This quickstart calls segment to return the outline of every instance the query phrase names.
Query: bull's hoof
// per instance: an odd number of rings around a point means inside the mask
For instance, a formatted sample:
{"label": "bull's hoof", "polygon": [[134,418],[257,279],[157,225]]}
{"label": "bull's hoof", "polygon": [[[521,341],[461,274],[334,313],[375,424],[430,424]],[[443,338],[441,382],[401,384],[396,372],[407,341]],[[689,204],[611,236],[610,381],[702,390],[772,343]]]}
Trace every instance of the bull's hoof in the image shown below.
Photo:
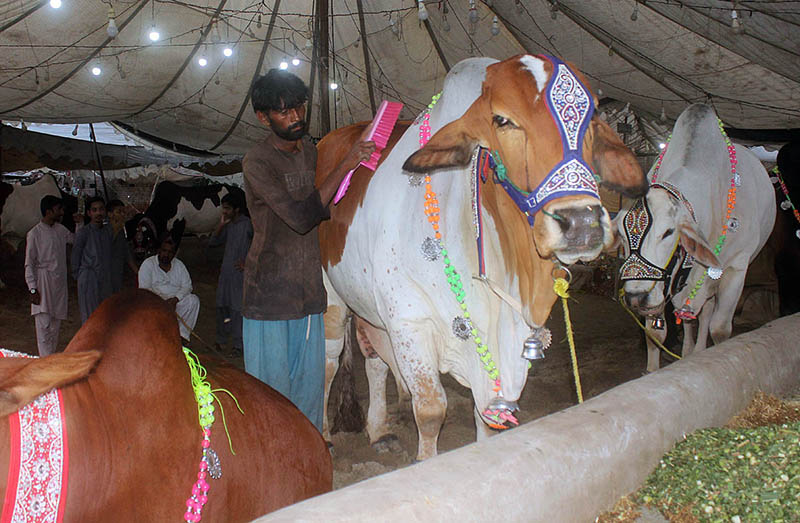
{"label": "bull's hoof", "polygon": [[397,436],[393,434],[386,434],[374,442],[372,446],[378,453],[395,452],[400,452],[402,449],[400,445],[399,440]]}

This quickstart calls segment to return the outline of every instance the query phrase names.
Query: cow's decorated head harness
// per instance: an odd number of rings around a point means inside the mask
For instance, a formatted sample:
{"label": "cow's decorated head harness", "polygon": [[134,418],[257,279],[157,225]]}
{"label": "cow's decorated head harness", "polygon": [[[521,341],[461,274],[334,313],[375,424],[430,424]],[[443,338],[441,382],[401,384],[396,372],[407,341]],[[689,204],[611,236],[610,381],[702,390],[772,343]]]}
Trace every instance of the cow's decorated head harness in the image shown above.
{"label": "cow's decorated head harness", "polygon": [[[623,218],[623,227],[630,250],[630,254],[620,268],[620,277],[621,281],[639,280],[664,281],[666,294],[673,295],[685,284],[685,278],[693,263],[693,258],[680,247],[678,234],[665,266],[661,267],[648,260],[641,252],[643,242],[652,225],[653,217],[648,205],[646,197],[637,198]],[[688,200],[673,186],[665,182],[651,184],[651,188],[658,188],[666,190],[670,195],[685,205],[694,220],[695,218],[693,208]],[[679,277],[673,282],[671,282],[676,264],[680,261]]]}
{"label": "cow's decorated head harness", "polygon": [[563,157],[536,188],[530,192],[525,191],[516,186],[506,175],[506,169],[497,150],[492,153],[495,166],[495,182],[500,184],[519,208],[526,216],[530,226],[533,226],[535,216],[550,200],[568,195],[587,194],[599,198],[597,178],[582,157],[582,147],[585,134],[594,112],[594,101],[590,92],[564,62],[555,57],[540,54],[539,57],[550,62],[554,69],[544,91],[544,96],[548,110],[560,133],[563,149]]}

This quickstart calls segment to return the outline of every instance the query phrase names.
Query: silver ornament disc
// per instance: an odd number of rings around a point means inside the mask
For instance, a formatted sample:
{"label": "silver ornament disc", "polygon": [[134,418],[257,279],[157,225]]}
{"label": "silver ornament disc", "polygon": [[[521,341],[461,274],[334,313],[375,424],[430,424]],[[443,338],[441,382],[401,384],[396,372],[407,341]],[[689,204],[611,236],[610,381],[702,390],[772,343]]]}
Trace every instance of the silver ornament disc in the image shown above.
{"label": "silver ornament disc", "polygon": [[408,181],[409,185],[413,187],[417,187],[421,185],[423,181],[423,177],[419,175],[412,175],[408,176]]}
{"label": "silver ornament disc", "polygon": [[211,478],[215,479],[219,479],[222,475],[221,463],[216,452],[213,449],[209,448],[204,450],[204,455],[203,460],[207,462],[208,468],[208,473]]}
{"label": "silver ornament disc", "polygon": [[440,243],[436,240],[430,237],[426,237],[423,241],[420,249],[423,256],[426,260],[430,261],[434,261],[438,259],[441,250]]}
{"label": "silver ornament disc", "polygon": [[737,171],[734,175],[734,183],[736,187],[740,187],[741,185],[741,177],[739,173]]}
{"label": "silver ornament disc", "polygon": [[771,176],[770,179],[771,183],[773,184],[777,184],[779,183],[779,179],[775,176]]}
{"label": "silver ornament disc", "polygon": [[800,238],[800,229],[796,230],[796,233],[795,233],[799,240]]}
{"label": "silver ornament disc", "polygon": [[781,202],[780,206],[782,210],[789,210],[792,206],[791,202],[787,201],[789,200],[785,200]]}
{"label": "silver ornament disc", "polygon": [[728,229],[732,232],[736,232],[738,229],[740,224],[737,218],[733,217],[729,220],[728,225]]}
{"label": "silver ornament disc", "polygon": [[471,335],[472,325],[469,319],[465,318],[461,316],[454,317],[452,324],[452,328],[454,335],[458,338],[462,340],[468,340]]}
{"label": "silver ornament disc", "polygon": [[708,276],[712,279],[716,280],[720,279],[723,273],[723,269],[718,267],[709,267],[707,271]]}

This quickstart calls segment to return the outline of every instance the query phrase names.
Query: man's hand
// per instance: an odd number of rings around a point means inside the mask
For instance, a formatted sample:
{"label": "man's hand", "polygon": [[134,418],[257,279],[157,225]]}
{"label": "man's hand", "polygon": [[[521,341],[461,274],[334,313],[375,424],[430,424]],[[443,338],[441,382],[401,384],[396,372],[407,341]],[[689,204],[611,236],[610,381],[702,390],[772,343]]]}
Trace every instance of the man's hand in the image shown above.
{"label": "man's hand", "polygon": [[354,169],[362,162],[367,161],[376,148],[375,142],[371,141],[359,141],[350,149],[342,163],[345,167],[347,171]]}
{"label": "man's hand", "polygon": [[173,307],[177,307],[176,306],[178,302],[179,301],[177,297],[173,297],[166,300],[168,304],[169,304]]}
{"label": "man's hand", "polygon": [[31,293],[30,294],[30,300],[32,304],[36,305],[40,305],[41,303],[41,295],[37,292],[39,291],[35,291]]}

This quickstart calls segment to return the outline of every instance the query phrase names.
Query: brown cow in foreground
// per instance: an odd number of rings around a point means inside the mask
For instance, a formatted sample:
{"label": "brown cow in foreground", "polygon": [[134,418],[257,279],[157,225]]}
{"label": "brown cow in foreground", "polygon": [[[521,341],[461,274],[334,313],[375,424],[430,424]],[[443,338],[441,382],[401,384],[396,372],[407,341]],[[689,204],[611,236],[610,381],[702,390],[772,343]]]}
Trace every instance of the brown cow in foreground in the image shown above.
{"label": "brown cow in foreground", "polygon": [[[149,292],[137,290],[116,295],[106,300],[80,329],[63,353],[39,359],[0,358],[0,416],[6,417],[53,387],[62,387],[69,442],[69,480],[64,521],[100,521],[182,521],[202,453],[202,435],[187,362],[181,350],[175,314],[164,301]],[[332,462],[324,440],[312,425],[285,397],[243,372],[218,360],[202,358],[212,389],[227,388],[237,399],[245,415],[240,414],[227,394],[217,392],[216,419],[211,430],[211,444],[221,461],[222,478],[209,481],[208,502],[202,510],[203,522],[248,521],[274,510],[332,489]],[[0,428],[0,495],[5,495],[9,457],[9,424],[3,421]],[[222,402],[235,455],[231,455],[218,402]]]}

